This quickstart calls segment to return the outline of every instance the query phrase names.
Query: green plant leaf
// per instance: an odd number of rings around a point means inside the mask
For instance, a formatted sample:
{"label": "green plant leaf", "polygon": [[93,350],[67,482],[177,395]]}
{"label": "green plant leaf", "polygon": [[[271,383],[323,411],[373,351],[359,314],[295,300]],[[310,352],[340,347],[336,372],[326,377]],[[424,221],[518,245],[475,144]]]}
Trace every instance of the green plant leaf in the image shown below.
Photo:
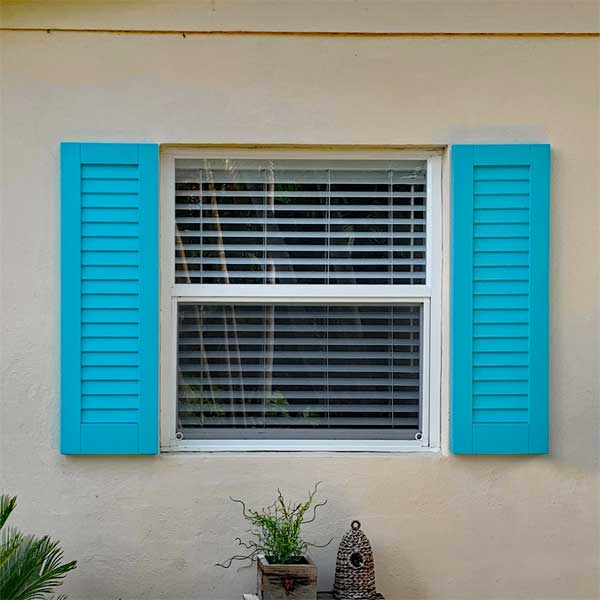
{"label": "green plant leaf", "polygon": [[63,564],[63,552],[59,546],[59,542],[51,540],[48,536],[38,537],[31,535],[25,536],[16,529],[3,527],[16,504],[16,499],[3,495],[0,499],[0,522],[2,526],[0,534],[0,599],[5,600],[43,600],[60,584],[67,573],[76,567],[76,560]]}
{"label": "green plant leaf", "polygon": [[8,518],[14,509],[16,505],[17,498],[6,495],[0,495],[0,528],[1,530]]}
{"label": "green plant leaf", "polygon": [[13,528],[4,528],[0,534],[0,570],[5,565],[12,555],[15,552],[22,542],[23,536],[19,531]]}

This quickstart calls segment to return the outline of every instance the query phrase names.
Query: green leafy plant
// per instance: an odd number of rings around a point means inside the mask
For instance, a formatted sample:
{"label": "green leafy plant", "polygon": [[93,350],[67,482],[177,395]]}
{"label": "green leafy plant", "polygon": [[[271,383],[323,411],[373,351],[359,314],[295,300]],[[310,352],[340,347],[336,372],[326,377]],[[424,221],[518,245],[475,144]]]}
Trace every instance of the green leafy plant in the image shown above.
{"label": "green leafy plant", "polygon": [[308,547],[324,547],[330,544],[333,539],[322,545],[307,542],[301,538],[301,527],[316,520],[317,510],[327,504],[327,499],[319,503],[314,502],[320,482],[317,482],[305,501],[295,504],[286,501],[278,488],[277,498],[272,505],[258,510],[249,509],[244,501],[233,498],[229,498],[234,502],[241,504],[243,517],[252,524],[253,528],[247,532],[253,537],[248,541],[244,541],[239,537],[234,540],[237,544],[247,550],[246,554],[234,555],[223,563],[216,563],[220,567],[229,568],[234,561],[249,561],[250,565],[259,555],[263,555],[272,564],[294,564],[300,562]]}
{"label": "green leafy plant", "polygon": [[[63,553],[57,541],[51,540],[48,536],[38,537],[31,535],[25,535],[15,528],[5,526],[7,519],[16,507],[16,498],[4,494],[0,498],[0,600],[42,600],[52,593],[54,588],[62,584],[62,580],[68,572],[76,568],[76,560],[63,564]],[[66,596],[59,596],[56,600],[64,599]]]}

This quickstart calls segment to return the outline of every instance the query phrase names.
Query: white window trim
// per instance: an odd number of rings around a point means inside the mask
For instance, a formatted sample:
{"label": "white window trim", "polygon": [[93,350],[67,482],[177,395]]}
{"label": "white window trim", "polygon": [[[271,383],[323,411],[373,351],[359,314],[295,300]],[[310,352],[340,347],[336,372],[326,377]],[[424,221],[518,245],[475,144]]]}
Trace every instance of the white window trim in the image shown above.
{"label": "white window trim", "polygon": [[[441,438],[442,262],[442,159],[440,151],[429,151],[342,149],[302,149],[219,147],[169,148],[161,151],[160,166],[160,365],[160,446],[162,452],[196,451],[201,452],[277,451],[353,452],[417,452],[440,451]],[[300,439],[264,440],[253,439],[217,440],[179,440],[176,436],[176,384],[177,302],[209,301],[214,302],[259,302],[276,299],[280,302],[355,302],[357,296],[371,302],[399,303],[419,300],[424,306],[422,438],[418,440],[313,440]],[[302,286],[303,292],[299,295],[297,285],[277,285],[276,293],[272,286],[256,285],[174,285],[175,177],[175,160],[179,158],[220,158],[243,159],[275,156],[279,158],[427,160],[426,286],[353,286],[354,296],[348,300],[346,285],[329,285],[324,296],[322,285],[315,296],[315,286]]]}

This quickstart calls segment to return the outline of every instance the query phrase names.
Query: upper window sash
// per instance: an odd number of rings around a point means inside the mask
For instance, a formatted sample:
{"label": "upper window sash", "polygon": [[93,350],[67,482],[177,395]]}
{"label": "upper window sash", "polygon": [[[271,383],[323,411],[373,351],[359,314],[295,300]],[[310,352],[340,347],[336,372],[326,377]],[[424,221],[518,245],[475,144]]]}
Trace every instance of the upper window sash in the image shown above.
{"label": "upper window sash", "polygon": [[[273,148],[267,147],[231,147],[206,145],[186,148],[167,147],[161,151],[161,229],[161,254],[163,258],[161,266],[161,279],[164,283],[162,288],[170,297],[189,295],[179,287],[190,284],[175,284],[175,188],[175,159],[222,158],[264,158],[276,156],[280,158],[317,157],[327,160],[358,159],[427,160],[426,237],[426,279],[425,284],[430,291],[426,295],[435,295],[441,284],[441,267],[442,206],[441,199],[442,163],[441,150],[413,151],[402,149],[360,147],[349,149],[341,147],[337,148],[323,147]],[[407,294],[407,286],[394,286],[404,288],[398,296]],[[346,285],[345,295],[349,294],[351,285]]]}

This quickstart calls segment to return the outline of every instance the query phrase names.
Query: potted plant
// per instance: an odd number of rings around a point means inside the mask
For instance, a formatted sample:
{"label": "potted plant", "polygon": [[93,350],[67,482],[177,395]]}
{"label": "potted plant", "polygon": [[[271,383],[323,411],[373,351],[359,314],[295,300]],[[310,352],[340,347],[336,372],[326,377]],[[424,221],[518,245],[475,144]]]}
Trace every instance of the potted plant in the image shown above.
{"label": "potted plant", "polygon": [[334,539],[322,545],[306,542],[301,536],[302,526],[315,521],[318,509],[326,504],[327,500],[320,503],[314,501],[320,483],[317,483],[304,501],[299,503],[290,503],[285,500],[279,489],[274,503],[267,507],[257,510],[249,509],[242,500],[231,498],[232,501],[241,504],[243,517],[253,525],[249,531],[251,538],[245,542],[239,537],[234,540],[248,552],[233,557],[217,565],[228,569],[235,560],[257,562],[258,576],[258,595],[261,600],[315,600],[317,593],[317,568],[306,553],[308,547],[325,547]]}

